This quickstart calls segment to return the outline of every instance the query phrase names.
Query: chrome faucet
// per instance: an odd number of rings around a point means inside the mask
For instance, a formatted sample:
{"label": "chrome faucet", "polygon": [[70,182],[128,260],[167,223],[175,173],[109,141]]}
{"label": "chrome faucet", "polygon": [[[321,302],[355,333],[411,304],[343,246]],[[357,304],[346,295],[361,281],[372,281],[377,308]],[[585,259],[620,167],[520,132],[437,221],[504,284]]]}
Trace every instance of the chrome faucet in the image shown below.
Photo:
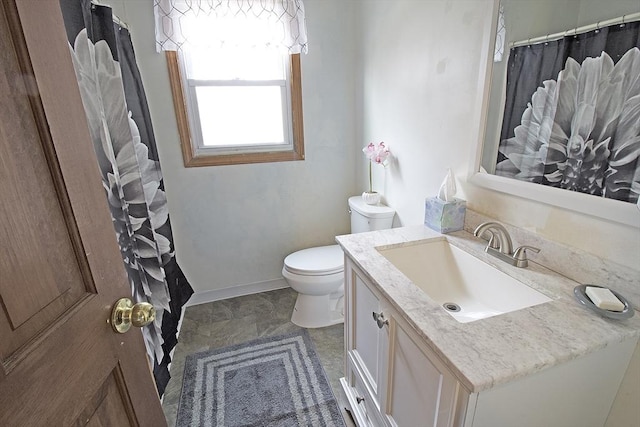
{"label": "chrome faucet", "polygon": [[[508,232],[504,227],[504,226],[496,222],[485,222],[477,227],[474,232],[474,236],[484,238],[482,239],[488,240],[488,244],[487,248],[495,249],[496,250],[503,254],[511,255],[512,251],[512,241]],[[482,236],[489,234],[488,239]]]}
{"label": "chrome faucet", "polygon": [[527,249],[537,253],[541,250],[534,247],[525,245],[518,247],[514,252],[511,238],[508,232],[504,226],[496,222],[486,222],[479,225],[474,231],[474,235],[488,241],[485,251],[489,254],[494,256],[514,266],[523,268],[528,266]]}

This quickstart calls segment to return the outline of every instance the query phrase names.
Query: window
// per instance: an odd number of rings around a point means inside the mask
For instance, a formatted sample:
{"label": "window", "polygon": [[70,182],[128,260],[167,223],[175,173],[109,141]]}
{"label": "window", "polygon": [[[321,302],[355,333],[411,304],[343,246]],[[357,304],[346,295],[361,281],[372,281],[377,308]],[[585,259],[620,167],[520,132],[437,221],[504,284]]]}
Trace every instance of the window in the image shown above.
{"label": "window", "polygon": [[199,166],[296,160],[304,160],[300,63],[299,54],[309,52],[303,0],[154,0],[156,49],[166,53],[185,166]]}
{"label": "window", "polygon": [[258,50],[195,48],[185,48],[177,52],[167,50],[166,54],[185,167],[300,160],[304,159],[300,63],[299,54],[284,54],[277,50]]}

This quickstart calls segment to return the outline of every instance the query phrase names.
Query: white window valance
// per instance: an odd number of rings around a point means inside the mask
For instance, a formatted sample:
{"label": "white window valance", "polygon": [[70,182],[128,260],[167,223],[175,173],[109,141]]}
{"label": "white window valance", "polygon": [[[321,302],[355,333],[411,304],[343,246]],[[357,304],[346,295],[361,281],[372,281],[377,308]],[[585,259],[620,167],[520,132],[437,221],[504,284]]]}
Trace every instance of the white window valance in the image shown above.
{"label": "white window valance", "polygon": [[158,51],[167,50],[178,50],[185,46],[191,46],[197,48],[219,48],[230,47],[246,49],[277,49],[295,53],[308,53],[304,8],[302,0],[154,0],[154,10],[156,29],[156,47]]}

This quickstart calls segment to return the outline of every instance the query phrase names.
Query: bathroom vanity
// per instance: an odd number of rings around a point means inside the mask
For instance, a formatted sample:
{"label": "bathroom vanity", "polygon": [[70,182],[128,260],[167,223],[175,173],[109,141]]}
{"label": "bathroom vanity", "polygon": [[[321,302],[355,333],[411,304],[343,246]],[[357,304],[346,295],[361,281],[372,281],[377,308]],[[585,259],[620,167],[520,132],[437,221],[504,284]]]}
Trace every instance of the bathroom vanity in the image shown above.
{"label": "bathroom vanity", "polygon": [[[603,426],[640,335],[640,315],[621,322],[603,318],[581,306],[573,296],[573,288],[579,284],[534,262],[526,268],[515,268],[484,253],[484,243],[465,231],[444,235],[419,226],[337,237],[345,253],[345,376],[341,381],[354,418],[359,426],[488,426]],[[508,309],[503,313],[484,313],[485,318],[470,321],[457,319],[445,309],[432,290],[421,289],[384,255],[385,251],[442,241],[473,256],[478,261],[520,282],[546,298],[532,301],[523,308]],[[424,256],[421,268],[428,272],[442,270],[442,262]],[[616,289],[622,293],[634,293],[638,283],[629,283],[629,289]],[[476,279],[482,282],[484,273],[476,273]],[[488,287],[484,293],[499,292]],[[499,301],[501,295],[488,295]],[[433,280],[443,280],[434,273]]]}

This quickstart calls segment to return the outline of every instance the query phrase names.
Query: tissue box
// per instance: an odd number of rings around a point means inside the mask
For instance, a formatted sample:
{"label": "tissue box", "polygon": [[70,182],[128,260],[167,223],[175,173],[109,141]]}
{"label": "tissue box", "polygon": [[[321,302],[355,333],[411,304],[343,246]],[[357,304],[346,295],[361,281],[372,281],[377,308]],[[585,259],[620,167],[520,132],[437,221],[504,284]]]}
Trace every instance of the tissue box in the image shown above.
{"label": "tissue box", "polygon": [[425,200],[425,225],[432,229],[442,233],[447,233],[463,229],[466,210],[466,201],[457,199],[447,202],[436,197],[432,197]]}

